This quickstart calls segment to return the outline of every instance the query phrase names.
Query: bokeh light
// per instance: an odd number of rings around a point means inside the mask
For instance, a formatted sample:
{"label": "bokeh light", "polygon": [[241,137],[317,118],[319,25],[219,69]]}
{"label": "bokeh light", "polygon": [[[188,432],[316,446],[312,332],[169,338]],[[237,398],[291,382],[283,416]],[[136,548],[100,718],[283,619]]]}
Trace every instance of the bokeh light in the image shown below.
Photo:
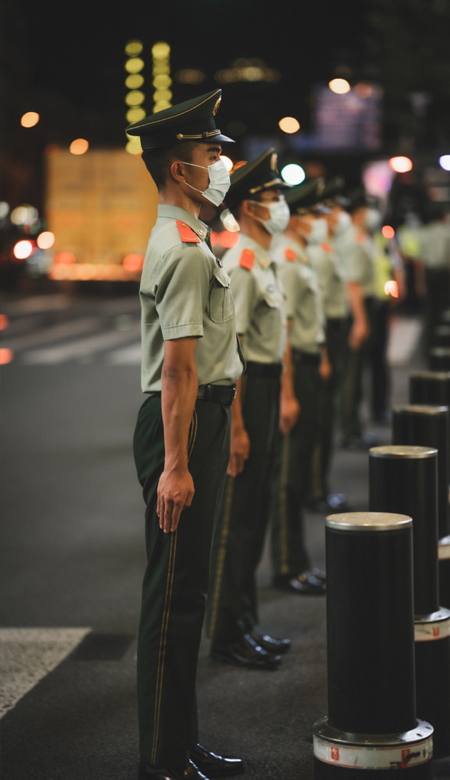
{"label": "bokeh light", "polygon": [[228,157],[224,155],[221,155],[220,159],[222,160],[225,165],[228,172],[233,168],[233,164],[232,160]]}
{"label": "bokeh light", "polygon": [[8,215],[10,208],[8,203],[4,201],[0,201],[0,219],[4,218]]}
{"label": "bokeh light", "polygon": [[281,172],[281,176],[286,183],[293,185],[297,185],[301,183],[305,180],[306,175],[304,169],[300,165],[296,164],[288,164],[282,168]]}
{"label": "bokeh light", "polygon": [[239,236],[236,232],[232,232],[227,230],[223,230],[219,235],[219,242],[221,246],[228,249],[233,247],[237,244],[239,240]]}
{"label": "bokeh light", "polygon": [[354,87],[354,91],[358,98],[367,98],[371,96],[373,92],[373,88],[369,83],[359,82]]}
{"label": "bokeh light", "polygon": [[383,236],[388,240],[394,238],[395,234],[395,231],[393,227],[388,225],[384,225],[386,226],[383,226],[381,231]]}
{"label": "bokeh light", "polygon": [[128,92],[125,97],[125,101],[128,106],[133,107],[140,106],[143,102],[145,100],[145,96],[143,92],[139,90],[133,90]]}
{"label": "bokeh light", "polygon": [[159,60],[164,60],[168,58],[170,54],[170,46],[165,42],[160,41],[154,44],[152,48],[152,55],[154,59]]}
{"label": "bokeh light", "polygon": [[17,207],[12,211],[11,216],[11,222],[16,225],[24,225],[32,221],[38,217],[38,210],[34,207],[28,204],[24,204]]}
{"label": "bokeh light", "polygon": [[32,254],[33,246],[31,242],[26,240],[21,240],[15,244],[13,252],[16,259],[21,260],[28,258]]}
{"label": "bokeh light", "polygon": [[442,168],[447,171],[450,171],[450,154],[442,155],[439,159],[439,163]]}
{"label": "bokeh light", "polygon": [[81,155],[88,151],[89,145],[89,141],[80,138],[73,141],[70,145],[69,149],[72,154],[77,155]]}
{"label": "bokeh light", "polygon": [[55,242],[55,235],[50,231],[43,231],[37,238],[37,244],[39,248],[43,250],[51,248]]}
{"label": "bokeh light", "polygon": [[139,254],[130,254],[123,258],[123,266],[126,271],[133,272],[140,272],[142,269],[144,261],[144,256]]}
{"label": "bokeh light", "polygon": [[9,320],[8,316],[4,314],[0,314],[0,331],[6,329],[9,325]]}
{"label": "bokeh light", "polygon": [[76,257],[74,253],[66,251],[68,252],[61,252],[56,255],[54,259],[54,264],[65,265],[72,265],[76,263]]}
{"label": "bokeh light", "polygon": [[144,82],[144,77],[140,74],[131,74],[125,79],[125,84],[128,89],[139,89]]}
{"label": "bokeh light", "polygon": [[127,121],[131,124],[141,121],[145,116],[145,110],[140,107],[135,107],[128,110],[126,117]]}
{"label": "bokeh light", "polygon": [[278,122],[279,126],[282,131],[288,134],[296,133],[300,128],[300,124],[296,118],[292,117],[284,117]]}
{"label": "bokeh light", "polygon": [[174,76],[175,80],[180,83],[189,84],[198,84],[205,80],[205,75],[203,71],[196,69],[183,69],[176,72]]}
{"label": "bokeh light", "polygon": [[140,72],[144,66],[144,62],[140,57],[136,57],[126,61],[125,66],[126,71],[131,74],[136,74]]}
{"label": "bokeh light", "polygon": [[23,127],[28,128],[35,126],[39,121],[40,117],[38,113],[34,112],[26,112],[21,118],[20,122]]}
{"label": "bokeh light", "polygon": [[398,289],[398,285],[396,281],[394,280],[390,280],[385,283],[384,287],[384,291],[386,295],[390,295],[394,298],[398,298],[399,296]]}
{"label": "bokeh light", "polygon": [[340,78],[335,78],[330,81],[328,85],[331,91],[337,94],[344,94],[350,91],[351,88],[349,83],[347,80]]}
{"label": "bokeh light", "polygon": [[394,171],[398,173],[404,173],[409,171],[413,169],[413,164],[410,158],[403,156],[397,156],[389,159],[389,164]]}
{"label": "bokeh light", "polygon": [[14,351],[8,348],[1,348],[0,351],[0,365],[5,365],[13,361],[14,357]]}
{"label": "bokeh light", "polygon": [[128,42],[125,47],[125,53],[130,57],[135,57],[141,53],[143,48],[143,45],[141,41],[132,39]]}

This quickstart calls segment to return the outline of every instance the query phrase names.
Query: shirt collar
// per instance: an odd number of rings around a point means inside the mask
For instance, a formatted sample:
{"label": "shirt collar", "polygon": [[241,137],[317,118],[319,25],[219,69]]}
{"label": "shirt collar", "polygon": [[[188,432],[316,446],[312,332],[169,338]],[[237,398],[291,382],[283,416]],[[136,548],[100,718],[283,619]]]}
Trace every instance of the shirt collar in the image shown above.
{"label": "shirt collar", "polygon": [[194,231],[201,241],[205,241],[210,236],[211,229],[201,221],[197,219],[187,211],[179,207],[164,204],[162,205],[158,205],[158,218],[165,218],[174,219],[185,223]]}

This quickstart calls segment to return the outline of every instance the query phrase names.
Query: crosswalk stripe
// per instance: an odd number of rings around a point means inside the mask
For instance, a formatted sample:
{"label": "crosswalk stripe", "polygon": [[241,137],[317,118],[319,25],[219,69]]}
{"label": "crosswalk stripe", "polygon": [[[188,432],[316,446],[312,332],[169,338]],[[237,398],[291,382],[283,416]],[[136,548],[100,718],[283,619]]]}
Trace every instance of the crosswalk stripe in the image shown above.
{"label": "crosswalk stripe", "polygon": [[63,345],[25,352],[21,361],[29,365],[46,364],[56,364],[76,358],[81,358],[106,349],[114,347],[124,342],[134,340],[140,332],[140,324],[137,324],[124,332],[110,332],[89,338],[83,339]]}
{"label": "crosswalk stripe", "polygon": [[141,344],[137,343],[114,351],[109,354],[107,358],[107,362],[112,365],[139,365],[141,362]]}
{"label": "crosswalk stripe", "polygon": [[43,678],[57,667],[79,644],[91,630],[90,628],[0,628],[0,718],[13,708],[20,699],[33,688]]}
{"label": "crosswalk stripe", "polygon": [[102,318],[98,317],[92,317],[49,327],[34,333],[16,337],[8,340],[7,333],[5,339],[4,346],[16,351],[33,347],[38,345],[60,340],[83,334],[100,328],[103,322]]}

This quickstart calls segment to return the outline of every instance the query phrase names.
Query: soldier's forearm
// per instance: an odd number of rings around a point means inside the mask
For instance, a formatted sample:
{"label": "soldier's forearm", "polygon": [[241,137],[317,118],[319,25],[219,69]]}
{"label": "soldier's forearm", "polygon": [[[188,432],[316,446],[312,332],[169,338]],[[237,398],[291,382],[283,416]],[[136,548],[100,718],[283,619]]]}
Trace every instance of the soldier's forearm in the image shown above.
{"label": "soldier's forearm", "polygon": [[165,459],[165,470],[178,469],[187,469],[189,431],[193,415],[198,389],[198,376],[194,361],[194,365],[184,366],[176,369],[164,370],[164,365],[161,378],[162,384],[161,404],[164,429]]}

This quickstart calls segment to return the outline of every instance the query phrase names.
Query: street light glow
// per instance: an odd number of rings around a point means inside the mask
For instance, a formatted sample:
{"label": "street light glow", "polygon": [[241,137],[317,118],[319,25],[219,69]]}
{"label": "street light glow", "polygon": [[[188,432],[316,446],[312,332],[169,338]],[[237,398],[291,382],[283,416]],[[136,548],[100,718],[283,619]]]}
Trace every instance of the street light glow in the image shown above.
{"label": "street light glow", "polygon": [[389,239],[387,240],[394,238],[395,234],[395,231],[392,226],[386,225],[384,226],[383,226],[381,231],[384,238]]}
{"label": "street light glow", "polygon": [[73,141],[70,145],[69,150],[72,154],[77,155],[81,155],[88,151],[89,145],[89,141],[80,138]]}
{"label": "street light glow", "polygon": [[442,168],[447,171],[450,171],[450,154],[442,155],[439,159],[439,163]]}
{"label": "street light glow", "polygon": [[300,165],[296,164],[288,164],[282,168],[281,172],[281,176],[286,183],[293,185],[297,185],[301,183],[305,180],[306,175],[304,169]]}
{"label": "street light glow", "polygon": [[50,231],[43,231],[37,238],[37,244],[39,248],[43,250],[51,248],[55,242],[55,235]]}
{"label": "street light glow", "polygon": [[38,113],[34,112],[26,112],[21,118],[20,122],[23,127],[28,128],[35,126],[39,121],[40,117]]}
{"label": "street light glow", "polygon": [[22,240],[15,244],[13,252],[16,259],[21,260],[28,258],[31,254],[33,250],[33,246],[31,242],[26,240]]}
{"label": "street light glow", "polygon": [[413,164],[410,158],[403,156],[397,156],[390,159],[389,162],[390,167],[397,173],[404,173],[409,171],[413,169]]}
{"label": "street light glow", "polygon": [[278,122],[279,126],[282,131],[288,134],[292,134],[297,132],[300,128],[300,124],[296,118],[292,117],[284,117]]}
{"label": "street light glow", "polygon": [[331,91],[337,94],[344,94],[350,91],[351,88],[349,83],[347,80],[340,78],[335,78],[330,81],[328,85]]}

